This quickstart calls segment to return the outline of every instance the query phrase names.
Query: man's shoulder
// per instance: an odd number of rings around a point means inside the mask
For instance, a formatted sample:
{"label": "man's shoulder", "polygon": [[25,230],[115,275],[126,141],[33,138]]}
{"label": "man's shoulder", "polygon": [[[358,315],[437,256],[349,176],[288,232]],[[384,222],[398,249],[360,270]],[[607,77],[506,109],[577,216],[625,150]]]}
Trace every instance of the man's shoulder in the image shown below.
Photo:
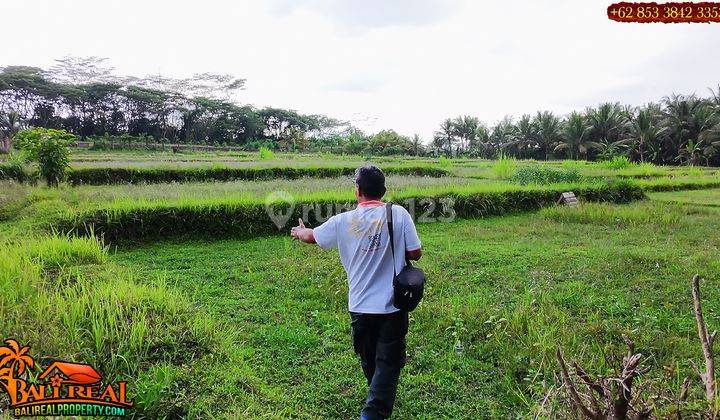
{"label": "man's shoulder", "polygon": [[408,220],[412,223],[412,217],[405,207],[402,206],[397,204],[393,204],[393,216],[395,217],[402,218]]}

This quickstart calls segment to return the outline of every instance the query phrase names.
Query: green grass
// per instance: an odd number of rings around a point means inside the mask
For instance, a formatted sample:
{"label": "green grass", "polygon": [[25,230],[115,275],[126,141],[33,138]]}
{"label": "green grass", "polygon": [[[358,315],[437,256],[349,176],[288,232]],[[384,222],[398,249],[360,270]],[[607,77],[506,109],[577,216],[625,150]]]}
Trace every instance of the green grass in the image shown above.
{"label": "green grass", "polygon": [[[409,361],[401,380],[395,418],[493,418],[531,415],[549,387],[558,385],[552,373],[557,369],[553,353],[558,344],[593,373],[610,370],[601,354],[622,350],[620,334],[630,334],[651,370],[646,378],[668,393],[676,393],[684,375],[692,375],[687,359],[699,361],[701,353],[696,338],[689,285],[690,278],[697,271],[708,279],[704,288],[706,314],[711,328],[718,327],[720,265],[717,258],[720,236],[710,234],[720,228],[720,218],[715,210],[642,202],[628,206],[594,205],[499,218],[420,225],[419,230],[426,253],[419,265],[428,273],[429,282],[425,300],[412,316],[408,347]],[[253,414],[260,416],[351,418],[357,416],[365,390],[360,370],[351,350],[347,312],[345,276],[336,253],[294,243],[284,236],[245,241],[235,240],[154,243],[117,252],[111,259],[146,276],[165,275],[169,285],[186,293],[203,309],[238,333],[238,353],[250,355],[255,375],[266,388],[284,390]],[[702,398],[701,386],[694,382],[689,405]],[[455,351],[455,340],[461,341],[465,350],[460,356]],[[231,414],[243,412],[243,406],[229,406]],[[658,220],[645,215],[668,214]],[[660,411],[670,409],[659,402]],[[233,392],[247,392],[238,386]]]}
{"label": "green grass", "polygon": [[[170,168],[154,167],[132,168],[115,168],[107,167],[70,169],[67,174],[67,181],[73,185],[137,184],[144,183],[193,182],[249,180],[297,179],[306,177],[325,178],[344,176],[350,176],[355,172],[356,166],[314,166],[292,167],[279,166],[267,167],[237,168],[223,165],[183,168]],[[404,165],[383,165],[383,171],[389,175],[407,175],[439,177],[448,175],[448,171],[429,165],[414,166]]]}
{"label": "green grass", "polygon": [[[180,202],[169,204],[158,202],[141,203],[133,202],[117,202],[111,205],[74,212],[61,213],[47,222],[48,226],[63,232],[85,235],[95,232],[111,242],[165,238],[172,236],[251,237],[278,233],[282,226],[276,226],[267,211],[267,203],[260,199],[243,199],[213,200],[188,198]],[[474,218],[536,210],[555,203],[564,191],[573,190],[582,200],[621,203],[633,201],[645,197],[643,191],[635,185],[626,182],[613,184],[554,184],[547,186],[480,186],[416,189],[407,189],[402,192],[388,194],[387,199],[404,206],[421,220],[428,218]],[[315,226],[325,220],[328,215],[353,206],[356,201],[349,191],[343,193],[319,193],[295,197],[294,208],[286,202],[270,203],[276,214],[288,211],[292,213],[287,220],[296,220],[301,217],[311,226]]]}
{"label": "green grass", "polygon": [[[187,382],[205,374],[206,368],[221,360],[227,361],[235,334],[201,312],[178,290],[167,286],[162,277],[145,275],[141,278],[109,261],[107,248],[94,238],[71,238],[52,236],[47,238],[0,242],[0,333],[4,339],[11,337],[32,348],[31,354],[39,360],[46,357],[89,363],[98,369],[108,381],[127,380],[133,384],[133,397],[138,403],[137,414],[149,417],[200,415],[208,410],[200,404],[191,408],[187,401],[211,397],[211,395],[185,396],[176,405],[166,399],[168,390],[153,392],[158,386],[156,370],[173,369],[177,374],[175,379]],[[234,372],[245,368],[240,360]],[[34,374],[41,372],[40,366],[36,366]]]}
{"label": "green grass", "polygon": [[698,190],[678,191],[653,193],[649,196],[654,200],[668,202],[691,204],[698,205],[716,207],[720,207],[720,189],[709,189],[705,190]]}
{"label": "green grass", "polygon": [[514,174],[517,168],[518,164],[516,159],[514,158],[503,155],[501,155],[499,159],[492,165],[491,170],[492,174],[495,179],[499,179],[503,180],[511,178]]}
{"label": "green grass", "polygon": [[[0,335],[18,337],[34,354],[95,364],[108,379],[127,379],[140,416],[204,418],[356,418],[364,396],[364,381],[350,344],[345,275],[336,254],[293,242],[273,226],[253,224],[264,214],[265,195],[278,189],[292,193],[300,202],[329,203],[353,200],[352,181],[346,177],[314,179],[62,187],[58,189],[0,181]],[[411,316],[407,367],[402,376],[395,418],[513,418],[533,416],[546,392],[557,387],[554,351],[558,345],[592,373],[605,374],[612,369],[603,356],[622,351],[621,333],[630,334],[651,369],[644,381],[663,395],[676,395],[685,376],[693,376],[687,360],[700,361],[688,283],[695,272],[704,275],[705,314],[711,330],[720,326],[720,263],[717,257],[720,246],[720,173],[712,168],[674,168],[632,164],[619,169],[604,168],[601,164],[576,161],[499,163],[478,159],[452,159],[441,163],[453,176],[438,178],[392,175],[387,178],[391,199],[454,198],[458,218],[499,215],[475,220],[418,224],[426,255],[420,263],[430,279],[425,300]],[[151,153],[132,151],[75,153],[73,166],[138,168],[227,166],[240,168],[354,166],[364,163],[362,157],[278,154],[260,161],[257,153]],[[71,238],[47,233],[61,220],[77,223],[102,221],[122,235],[149,232],[162,241],[106,246],[93,237]],[[581,184],[517,185],[496,176],[540,164],[555,170],[578,171],[587,181]],[[586,200],[579,209],[552,206],[560,191],[573,190]],[[373,158],[379,165],[441,165],[436,159]],[[630,177],[653,198],[621,206],[602,201],[629,201],[640,197],[641,190],[614,181]],[[702,390],[695,380],[684,413],[702,405]],[[659,418],[674,409],[662,398],[657,403]],[[562,401],[552,398],[548,404],[562,410]]]}

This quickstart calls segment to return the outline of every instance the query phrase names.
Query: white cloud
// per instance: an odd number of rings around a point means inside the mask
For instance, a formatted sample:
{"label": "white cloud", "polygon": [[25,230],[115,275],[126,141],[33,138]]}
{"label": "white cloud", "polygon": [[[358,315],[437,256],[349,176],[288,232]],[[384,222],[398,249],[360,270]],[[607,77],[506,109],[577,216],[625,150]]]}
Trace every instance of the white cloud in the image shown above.
{"label": "white cloud", "polygon": [[368,131],[391,127],[405,134],[419,133],[427,140],[443,118],[463,114],[475,115],[490,123],[508,114],[517,115],[546,109],[564,113],[604,101],[621,101],[637,105],[675,92],[706,92],[706,87],[717,86],[720,55],[713,52],[720,39],[720,25],[623,24],[607,20],[605,13],[609,1],[476,1],[468,0],[400,1],[274,0],[268,4],[249,0],[156,1],[26,0],[22,2],[3,2],[0,6],[4,33],[13,35],[0,52],[0,64],[51,65],[53,59],[66,55],[109,57],[119,72],[130,74],[161,73],[176,77],[204,71],[230,73],[247,79],[247,89],[239,96],[242,102],[291,108],[310,113],[321,113],[352,120]]}

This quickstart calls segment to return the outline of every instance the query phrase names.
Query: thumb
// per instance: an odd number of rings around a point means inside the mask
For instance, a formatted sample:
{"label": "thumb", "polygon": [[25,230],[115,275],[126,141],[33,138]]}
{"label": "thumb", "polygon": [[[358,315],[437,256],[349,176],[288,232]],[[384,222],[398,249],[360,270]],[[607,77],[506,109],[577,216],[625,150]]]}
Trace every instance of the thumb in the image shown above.
{"label": "thumb", "polygon": [[299,225],[299,227],[304,228],[305,228],[304,222],[303,222],[302,218],[300,218],[298,219]]}

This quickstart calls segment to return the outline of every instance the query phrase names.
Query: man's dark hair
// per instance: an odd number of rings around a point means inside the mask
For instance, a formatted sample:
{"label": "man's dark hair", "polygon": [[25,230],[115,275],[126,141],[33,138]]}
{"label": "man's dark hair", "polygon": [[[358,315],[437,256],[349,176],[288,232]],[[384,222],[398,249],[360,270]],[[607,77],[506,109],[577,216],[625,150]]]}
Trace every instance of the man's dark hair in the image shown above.
{"label": "man's dark hair", "polygon": [[361,194],[368,199],[378,199],[382,198],[386,191],[384,174],[378,167],[371,165],[366,165],[356,169],[354,177]]}

